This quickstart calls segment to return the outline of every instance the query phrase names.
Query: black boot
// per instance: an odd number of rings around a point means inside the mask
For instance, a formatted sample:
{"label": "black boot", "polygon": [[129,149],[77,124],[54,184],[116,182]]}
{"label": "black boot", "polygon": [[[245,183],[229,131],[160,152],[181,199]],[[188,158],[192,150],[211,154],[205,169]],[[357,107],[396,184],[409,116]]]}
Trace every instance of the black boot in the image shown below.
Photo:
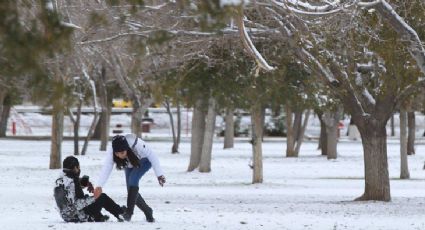
{"label": "black boot", "polygon": [[127,209],[124,215],[123,216],[126,221],[130,221],[133,214],[134,209],[136,201],[137,200],[139,187],[131,186],[128,188],[127,205]]}
{"label": "black boot", "polygon": [[124,222],[124,217],[127,212],[127,210],[126,206],[121,206],[121,211],[119,215],[117,216],[116,217],[118,222]]}
{"label": "black boot", "polygon": [[84,209],[85,212],[91,216],[94,217],[94,221],[99,222],[103,222],[107,220],[101,213],[101,209],[103,208],[105,209],[116,217],[119,222],[121,222],[123,218],[122,218],[125,211],[124,207],[121,207],[117,204],[107,195],[103,193],[95,200],[95,202],[85,208]]}
{"label": "black boot", "polygon": [[153,212],[152,208],[148,206],[142,196],[139,194],[137,198],[136,203],[137,207],[143,211],[145,215],[147,221],[149,222],[153,222],[156,220],[153,217]]}
{"label": "black boot", "polygon": [[103,215],[99,213],[98,215],[92,216],[90,217],[89,222],[107,222],[109,220],[109,216],[107,215]]}

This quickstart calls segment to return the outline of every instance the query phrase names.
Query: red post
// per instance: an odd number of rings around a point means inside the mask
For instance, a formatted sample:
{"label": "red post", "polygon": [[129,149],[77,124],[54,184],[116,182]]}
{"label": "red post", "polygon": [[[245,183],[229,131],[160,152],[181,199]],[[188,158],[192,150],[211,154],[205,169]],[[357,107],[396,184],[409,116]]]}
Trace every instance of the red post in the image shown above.
{"label": "red post", "polygon": [[14,120],[12,123],[12,133],[14,137],[16,134],[16,123]]}
{"label": "red post", "polygon": [[338,130],[337,137],[340,138],[340,130],[344,128],[344,126],[343,122],[339,121],[338,124]]}

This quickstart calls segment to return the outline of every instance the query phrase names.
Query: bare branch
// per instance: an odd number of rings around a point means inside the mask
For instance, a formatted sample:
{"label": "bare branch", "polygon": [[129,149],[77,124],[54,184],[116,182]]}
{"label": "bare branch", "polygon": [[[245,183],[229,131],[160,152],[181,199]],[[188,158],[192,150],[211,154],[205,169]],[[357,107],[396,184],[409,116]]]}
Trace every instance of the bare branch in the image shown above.
{"label": "bare branch", "polygon": [[243,18],[243,14],[239,14],[239,15],[235,17],[237,25],[238,25],[240,35],[244,46],[248,52],[256,61],[258,65],[258,66],[267,71],[271,71],[275,69],[275,67],[269,65],[267,62],[258,51],[255,46],[252,42],[248,34],[244,25]]}

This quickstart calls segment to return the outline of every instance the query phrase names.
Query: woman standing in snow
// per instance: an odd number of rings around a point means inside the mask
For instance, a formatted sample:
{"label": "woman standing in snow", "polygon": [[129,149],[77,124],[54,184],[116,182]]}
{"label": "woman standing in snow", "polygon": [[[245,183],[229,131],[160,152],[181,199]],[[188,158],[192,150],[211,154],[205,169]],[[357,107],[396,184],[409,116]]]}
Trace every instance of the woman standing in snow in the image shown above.
{"label": "woman standing in snow", "polygon": [[102,193],[102,188],[109,177],[115,163],[118,170],[124,169],[125,173],[127,189],[128,193],[127,198],[127,210],[124,216],[125,221],[130,221],[136,204],[144,213],[148,222],[154,222],[153,213],[152,209],[147,204],[139,193],[139,182],[143,175],[144,175],[152,166],[157,177],[159,183],[162,187],[166,181],[164,176],[158,159],[156,156],[144,141],[132,134],[124,135],[115,135],[112,140],[112,149],[109,148],[105,159],[103,167],[96,185],[94,193],[95,197]]}

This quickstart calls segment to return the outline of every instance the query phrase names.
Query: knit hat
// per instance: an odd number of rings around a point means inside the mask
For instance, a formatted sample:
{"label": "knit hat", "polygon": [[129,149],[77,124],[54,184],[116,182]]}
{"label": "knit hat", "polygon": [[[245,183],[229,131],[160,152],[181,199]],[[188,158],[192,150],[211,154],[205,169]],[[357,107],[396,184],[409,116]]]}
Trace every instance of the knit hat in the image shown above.
{"label": "knit hat", "polygon": [[115,135],[112,140],[112,144],[113,152],[120,152],[125,151],[130,149],[130,148],[127,141],[125,137],[120,135]]}
{"label": "knit hat", "polygon": [[66,157],[63,161],[63,168],[66,169],[74,169],[74,167],[79,166],[79,162],[77,158],[73,156],[70,156]]}

